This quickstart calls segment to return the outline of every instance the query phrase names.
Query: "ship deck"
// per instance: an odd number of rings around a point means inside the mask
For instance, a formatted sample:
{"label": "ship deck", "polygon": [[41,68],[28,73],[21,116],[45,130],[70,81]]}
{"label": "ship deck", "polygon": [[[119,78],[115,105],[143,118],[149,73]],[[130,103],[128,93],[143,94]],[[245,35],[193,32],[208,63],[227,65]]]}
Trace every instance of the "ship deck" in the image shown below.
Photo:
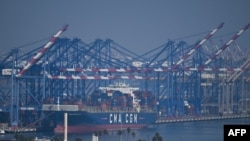
{"label": "ship deck", "polygon": [[156,111],[154,109],[146,107],[141,107],[140,109],[131,107],[132,108],[126,107],[108,107],[104,108],[100,106],[89,106],[83,105],[85,106],[73,105],[65,105],[49,104],[45,104],[42,106],[42,110],[45,111],[84,111],[93,113],[108,112],[121,112],[119,113],[125,112],[123,113],[130,112],[138,112],[136,113],[143,112],[152,113],[156,113]]}

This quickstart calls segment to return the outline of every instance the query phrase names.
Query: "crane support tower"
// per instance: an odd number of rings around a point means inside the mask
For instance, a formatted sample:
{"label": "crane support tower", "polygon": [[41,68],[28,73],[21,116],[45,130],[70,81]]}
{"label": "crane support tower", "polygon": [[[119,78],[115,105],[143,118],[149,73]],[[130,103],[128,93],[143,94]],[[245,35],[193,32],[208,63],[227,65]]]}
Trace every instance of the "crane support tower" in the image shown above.
{"label": "crane support tower", "polygon": [[[12,86],[11,91],[10,116],[10,124],[12,128],[12,130],[16,130],[17,126],[18,127],[20,104],[20,98],[21,98],[19,90],[21,86],[22,83],[20,79],[25,73],[25,72],[33,66],[46,52],[57,40],[62,33],[67,30],[68,25],[65,25],[55,34],[53,36],[43,47],[27,64],[22,68],[22,70],[15,75],[14,69],[15,70],[16,70],[14,64],[14,58],[15,60],[18,58],[14,57],[13,56],[12,70]],[[34,97],[31,93],[29,94]],[[14,56],[16,55],[12,55]],[[27,89],[26,91],[28,91]]]}

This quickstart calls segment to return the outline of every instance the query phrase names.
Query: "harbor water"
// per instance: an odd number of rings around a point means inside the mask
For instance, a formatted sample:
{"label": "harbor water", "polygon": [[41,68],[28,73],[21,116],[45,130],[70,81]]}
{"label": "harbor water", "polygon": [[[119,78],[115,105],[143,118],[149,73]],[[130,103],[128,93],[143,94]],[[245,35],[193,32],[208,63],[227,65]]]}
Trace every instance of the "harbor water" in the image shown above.
{"label": "harbor water", "polygon": [[[112,131],[107,134],[101,134],[99,137],[99,141],[135,141],[139,140],[151,141],[155,134],[155,133],[159,133],[162,137],[164,141],[223,141],[223,126],[226,124],[239,124],[243,125],[250,124],[250,118],[242,118],[238,119],[227,119],[219,120],[201,121],[185,122],[161,124],[157,124],[144,129],[136,130],[131,130],[129,135],[127,131],[123,131],[121,135],[118,135],[117,131]],[[63,138],[63,135],[56,135],[53,133],[41,132],[31,133],[21,133],[24,135],[29,137],[48,138],[58,137]],[[76,139],[80,139],[83,141],[91,141],[93,134],[68,134],[68,141],[75,141]],[[0,136],[0,140],[9,140],[13,139],[15,134],[5,134]],[[132,132],[134,132],[136,136],[132,137]]]}

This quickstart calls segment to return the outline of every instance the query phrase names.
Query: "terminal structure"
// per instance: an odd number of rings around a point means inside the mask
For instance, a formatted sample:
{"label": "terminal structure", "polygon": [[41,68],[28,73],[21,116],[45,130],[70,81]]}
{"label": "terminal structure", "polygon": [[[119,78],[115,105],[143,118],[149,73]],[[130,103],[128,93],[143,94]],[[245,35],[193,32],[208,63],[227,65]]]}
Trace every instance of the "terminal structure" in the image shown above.
{"label": "terminal structure", "polygon": [[205,37],[201,37],[199,41],[190,45],[184,41],[177,41],[171,40],[159,47],[143,54],[137,54],[129,50],[110,39],[105,40],[97,39],[91,43],[87,43],[77,38],[71,39],[59,37],[66,31],[68,25],[63,26],[49,41],[44,43],[40,46],[32,46],[32,49],[23,52],[21,48],[16,48],[0,56],[0,121],[8,123],[12,127],[17,127],[31,124],[44,117],[42,107],[44,103],[63,104],[71,104],[74,99],[81,100],[85,99],[99,87],[104,87],[117,82],[124,82],[132,86],[138,87],[144,91],[152,93],[157,97],[156,101],[156,109],[159,113],[159,116],[172,117],[199,116],[205,116],[250,115],[250,76],[249,71],[250,65],[249,50],[243,50],[235,41],[249,28],[250,24],[246,25],[220,46],[214,42],[214,35],[223,29],[224,22],[220,24],[209,32]]}

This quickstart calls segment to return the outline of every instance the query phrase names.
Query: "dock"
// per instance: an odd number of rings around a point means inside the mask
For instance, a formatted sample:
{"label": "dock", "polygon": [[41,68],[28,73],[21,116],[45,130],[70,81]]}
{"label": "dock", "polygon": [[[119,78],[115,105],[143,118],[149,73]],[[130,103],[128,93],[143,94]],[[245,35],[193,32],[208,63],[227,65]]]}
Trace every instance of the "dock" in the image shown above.
{"label": "dock", "polygon": [[246,118],[250,118],[250,115],[229,115],[225,116],[194,116],[184,117],[186,116],[182,117],[161,117],[157,119],[156,124],[172,123],[181,122],[186,122],[201,121],[218,120],[229,119],[233,119]]}

